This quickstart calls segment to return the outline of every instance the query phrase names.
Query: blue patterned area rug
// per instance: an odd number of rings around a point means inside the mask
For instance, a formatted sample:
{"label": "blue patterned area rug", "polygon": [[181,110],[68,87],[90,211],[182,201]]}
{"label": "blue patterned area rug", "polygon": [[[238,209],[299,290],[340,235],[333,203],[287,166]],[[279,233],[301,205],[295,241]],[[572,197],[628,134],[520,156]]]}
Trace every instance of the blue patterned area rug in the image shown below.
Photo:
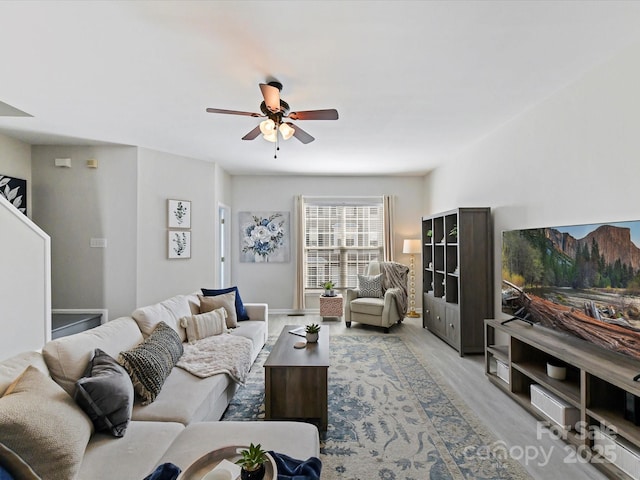
{"label": "blue patterned area rug", "polygon": [[[458,396],[454,394],[436,372],[431,372],[399,337],[391,335],[372,336],[344,335],[331,337],[331,366],[329,370],[329,424],[327,433],[321,434],[321,459],[323,463],[322,479],[395,480],[498,479],[522,480],[531,478],[519,463],[498,452],[479,454],[481,447],[498,443]],[[222,420],[259,420],[264,418],[264,372],[262,366],[276,337],[270,340],[252,368],[247,383],[239,389]]]}

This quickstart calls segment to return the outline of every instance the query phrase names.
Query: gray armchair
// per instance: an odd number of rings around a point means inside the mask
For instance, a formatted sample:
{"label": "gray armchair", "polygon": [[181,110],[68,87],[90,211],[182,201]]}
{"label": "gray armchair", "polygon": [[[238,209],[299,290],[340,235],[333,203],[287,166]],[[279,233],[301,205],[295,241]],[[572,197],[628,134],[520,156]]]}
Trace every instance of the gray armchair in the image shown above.
{"label": "gray armchair", "polygon": [[[385,333],[389,333],[389,328],[396,323],[401,323],[406,312],[406,301],[404,306],[399,301],[403,296],[406,300],[406,272],[404,272],[403,279],[404,283],[403,287],[392,287],[384,290],[385,282],[383,278],[383,287],[384,295],[380,298],[358,297],[359,289],[347,289],[345,305],[345,318],[346,326],[350,329],[352,321],[370,325],[382,327],[385,329]],[[365,275],[377,275],[381,273],[381,266],[379,262],[371,262],[368,266]]]}

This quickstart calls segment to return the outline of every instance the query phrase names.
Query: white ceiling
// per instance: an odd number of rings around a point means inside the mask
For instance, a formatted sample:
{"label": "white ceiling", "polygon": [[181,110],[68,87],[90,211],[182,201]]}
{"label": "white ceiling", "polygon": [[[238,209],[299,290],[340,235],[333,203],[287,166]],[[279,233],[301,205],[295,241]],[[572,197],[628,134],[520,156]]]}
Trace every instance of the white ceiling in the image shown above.
{"label": "white ceiling", "polygon": [[[352,174],[400,175],[426,172],[578,78],[623,49],[640,42],[640,2],[592,1],[199,1],[26,2],[0,1],[0,101],[32,116],[0,116],[0,132],[33,144],[78,144],[109,143],[135,145],[219,163],[229,173]],[[306,146],[294,139],[282,142],[277,161],[273,157],[273,145],[259,137],[252,142],[240,139],[260,121],[256,118],[205,113],[206,106],[257,112],[262,98],[257,84],[273,77],[285,84],[281,96],[296,110],[337,108],[339,121],[297,121],[298,125],[317,139]]]}

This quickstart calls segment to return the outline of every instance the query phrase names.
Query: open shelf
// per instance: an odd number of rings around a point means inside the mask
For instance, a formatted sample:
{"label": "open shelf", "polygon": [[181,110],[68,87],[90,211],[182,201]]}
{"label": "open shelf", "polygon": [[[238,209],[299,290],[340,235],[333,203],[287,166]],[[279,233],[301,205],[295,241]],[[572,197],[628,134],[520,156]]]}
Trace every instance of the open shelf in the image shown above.
{"label": "open shelf", "polygon": [[509,345],[488,345],[486,350],[495,357],[500,360],[504,363],[508,363],[509,351]]}
{"label": "open shelf", "polygon": [[[633,376],[640,371],[640,361],[601,348],[577,338],[548,329],[519,322],[513,322],[503,325],[497,320],[485,320],[485,372],[490,381],[535,417],[547,421],[568,423],[569,429],[563,428],[563,436],[567,442],[578,447],[587,458],[599,458],[593,464],[610,478],[631,479],[616,463],[616,459],[599,457],[594,447],[593,428],[605,428],[611,430],[614,444],[621,449],[628,447],[640,452],[640,427],[625,417],[625,400],[628,395],[640,396],[640,385],[633,381]],[[550,361],[563,364],[566,368],[566,379],[560,380],[547,376],[546,364]],[[499,377],[496,364],[497,360],[506,365],[509,383]],[[624,469],[629,465],[625,462],[632,461],[632,467],[640,471],[640,457],[631,456],[625,460]],[[532,402],[531,385],[537,385],[535,399],[536,407]],[[572,425],[571,414],[586,424]],[[505,378],[505,367],[501,367],[501,376]],[[554,420],[546,414],[554,415],[561,420]],[[552,408],[560,408],[560,415]]]}

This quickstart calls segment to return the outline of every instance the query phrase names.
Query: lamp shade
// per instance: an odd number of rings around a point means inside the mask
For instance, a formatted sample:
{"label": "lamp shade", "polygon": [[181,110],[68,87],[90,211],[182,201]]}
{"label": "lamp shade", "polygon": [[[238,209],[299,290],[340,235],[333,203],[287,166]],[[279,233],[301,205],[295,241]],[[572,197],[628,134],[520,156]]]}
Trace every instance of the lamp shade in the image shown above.
{"label": "lamp shade", "polygon": [[403,243],[403,254],[416,254],[421,253],[421,239],[405,239]]}
{"label": "lamp shade", "polygon": [[268,135],[276,131],[275,123],[272,119],[269,119],[262,121],[259,126],[260,126],[260,130],[263,135]]}
{"label": "lamp shade", "polygon": [[283,123],[279,126],[279,130],[284,140],[287,140],[291,138],[295,132],[295,130],[290,126],[287,123]]}

